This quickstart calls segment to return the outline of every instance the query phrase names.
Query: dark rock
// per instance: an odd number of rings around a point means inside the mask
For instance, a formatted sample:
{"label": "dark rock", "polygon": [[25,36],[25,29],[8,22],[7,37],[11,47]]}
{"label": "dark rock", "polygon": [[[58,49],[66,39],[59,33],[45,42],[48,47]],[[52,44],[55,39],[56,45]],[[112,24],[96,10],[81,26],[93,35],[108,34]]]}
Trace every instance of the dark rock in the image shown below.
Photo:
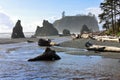
{"label": "dark rock", "polygon": [[52,61],[61,59],[56,53],[55,51],[50,49],[51,48],[46,48],[45,52],[43,54],[36,57],[32,59],[27,60],[29,61]]}
{"label": "dark rock", "polygon": [[39,27],[38,25],[35,33],[35,36],[49,36],[58,35],[58,32],[56,28],[54,28],[54,26],[50,23],[48,21],[44,20],[43,23],[43,27]]}
{"label": "dark rock", "polygon": [[23,31],[23,29],[21,25],[21,21],[19,20],[18,20],[14,28],[13,29],[12,35],[11,38],[25,38]]}
{"label": "dark rock", "polygon": [[51,41],[50,39],[41,39],[43,38],[39,39],[38,44],[40,46],[52,46],[50,45]]}
{"label": "dark rock", "polygon": [[50,46],[48,47],[53,46],[58,46],[60,45],[56,43],[51,41],[50,39],[41,39],[43,38],[39,39],[38,44],[40,46]]}
{"label": "dark rock", "polygon": [[65,36],[69,36],[70,35],[70,31],[68,29],[64,29],[63,32],[64,37]]}
{"label": "dark rock", "polygon": [[83,25],[81,29],[81,34],[86,33],[88,33],[93,32],[86,26],[88,25]]}
{"label": "dark rock", "polygon": [[35,41],[29,40],[26,41],[29,43],[33,43]]}
{"label": "dark rock", "polygon": [[85,24],[90,30],[94,32],[99,31],[98,22],[96,18],[94,17],[96,16],[83,15],[79,15],[81,16],[66,16],[60,19],[55,21],[53,24],[55,28],[60,32],[58,33],[62,33],[63,30],[66,29],[70,30],[71,33],[80,33],[81,30],[83,25]]}

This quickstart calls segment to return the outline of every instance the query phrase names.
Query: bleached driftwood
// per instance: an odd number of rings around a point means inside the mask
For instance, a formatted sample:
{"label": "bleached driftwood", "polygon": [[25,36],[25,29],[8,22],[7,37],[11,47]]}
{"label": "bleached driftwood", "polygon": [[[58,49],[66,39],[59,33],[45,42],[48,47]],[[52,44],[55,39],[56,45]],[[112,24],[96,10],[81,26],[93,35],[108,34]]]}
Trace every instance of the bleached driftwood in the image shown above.
{"label": "bleached driftwood", "polygon": [[72,34],[71,36],[73,40],[75,39],[79,39],[80,37],[80,35],[78,34]]}
{"label": "bleached driftwood", "polygon": [[87,42],[85,45],[87,48],[87,50],[99,51],[104,52],[120,52],[120,48],[119,47],[109,46],[96,45],[90,44],[92,43]]}
{"label": "bleached driftwood", "polygon": [[98,41],[103,41],[101,42],[107,41],[116,42],[120,42],[120,38],[111,36],[94,36],[93,38],[97,40]]}
{"label": "bleached driftwood", "polygon": [[90,34],[88,33],[83,33],[81,36],[81,38],[85,38],[86,39],[90,37]]}
{"label": "bleached driftwood", "polygon": [[120,42],[120,39],[118,38],[111,38],[113,39],[107,38],[102,38],[102,40],[101,38],[102,42],[107,41],[118,42]]}

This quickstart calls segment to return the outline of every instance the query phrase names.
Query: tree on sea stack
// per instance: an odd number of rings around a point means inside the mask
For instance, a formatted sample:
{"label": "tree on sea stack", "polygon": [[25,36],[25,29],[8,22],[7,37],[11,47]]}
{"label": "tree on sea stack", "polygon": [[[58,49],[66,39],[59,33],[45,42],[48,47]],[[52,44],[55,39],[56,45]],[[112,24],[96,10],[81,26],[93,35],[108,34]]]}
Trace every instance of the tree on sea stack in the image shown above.
{"label": "tree on sea stack", "polygon": [[21,25],[21,21],[19,20],[18,20],[14,28],[13,29],[12,35],[11,38],[25,38],[23,31],[23,29]]}

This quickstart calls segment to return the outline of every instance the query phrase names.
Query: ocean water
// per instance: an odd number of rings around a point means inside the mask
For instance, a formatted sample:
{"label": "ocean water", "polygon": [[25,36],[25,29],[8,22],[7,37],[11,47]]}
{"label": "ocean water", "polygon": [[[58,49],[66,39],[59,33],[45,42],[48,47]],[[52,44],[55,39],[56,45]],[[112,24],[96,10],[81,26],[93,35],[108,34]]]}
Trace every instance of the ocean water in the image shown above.
{"label": "ocean water", "polygon": [[[39,47],[37,44],[38,43],[33,43],[21,42],[23,43],[5,44],[0,45],[0,80],[120,80],[120,62],[118,59],[104,58],[100,56],[82,56],[66,54],[66,52],[57,52],[57,53],[61,58],[61,60],[53,61],[44,61],[30,62],[26,61],[31,58],[33,58],[43,53],[44,52],[44,48]],[[83,50],[79,52],[83,52]],[[57,41],[57,40],[58,39],[54,40]],[[68,47],[67,48],[69,51]],[[76,50],[75,48],[74,51]],[[59,43],[59,40],[58,41]],[[70,49],[71,51],[71,48]]]}

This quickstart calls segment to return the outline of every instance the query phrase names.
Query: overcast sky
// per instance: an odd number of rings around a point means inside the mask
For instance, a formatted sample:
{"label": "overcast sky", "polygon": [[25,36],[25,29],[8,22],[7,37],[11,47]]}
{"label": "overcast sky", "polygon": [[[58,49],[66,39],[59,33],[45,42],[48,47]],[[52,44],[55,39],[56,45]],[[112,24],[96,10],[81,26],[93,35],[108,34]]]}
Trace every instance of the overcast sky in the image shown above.
{"label": "overcast sky", "polygon": [[3,32],[11,32],[17,20],[20,19],[23,27],[24,32],[34,32],[36,29],[37,25],[42,26],[42,22],[44,19],[47,20],[52,23],[54,20],[62,18],[61,17],[61,15],[64,10],[65,12],[66,17],[67,15],[71,16],[69,15],[84,14],[88,14],[86,13],[90,12],[96,15],[97,16],[101,11],[99,7],[100,3],[104,0],[0,0],[0,33]]}

